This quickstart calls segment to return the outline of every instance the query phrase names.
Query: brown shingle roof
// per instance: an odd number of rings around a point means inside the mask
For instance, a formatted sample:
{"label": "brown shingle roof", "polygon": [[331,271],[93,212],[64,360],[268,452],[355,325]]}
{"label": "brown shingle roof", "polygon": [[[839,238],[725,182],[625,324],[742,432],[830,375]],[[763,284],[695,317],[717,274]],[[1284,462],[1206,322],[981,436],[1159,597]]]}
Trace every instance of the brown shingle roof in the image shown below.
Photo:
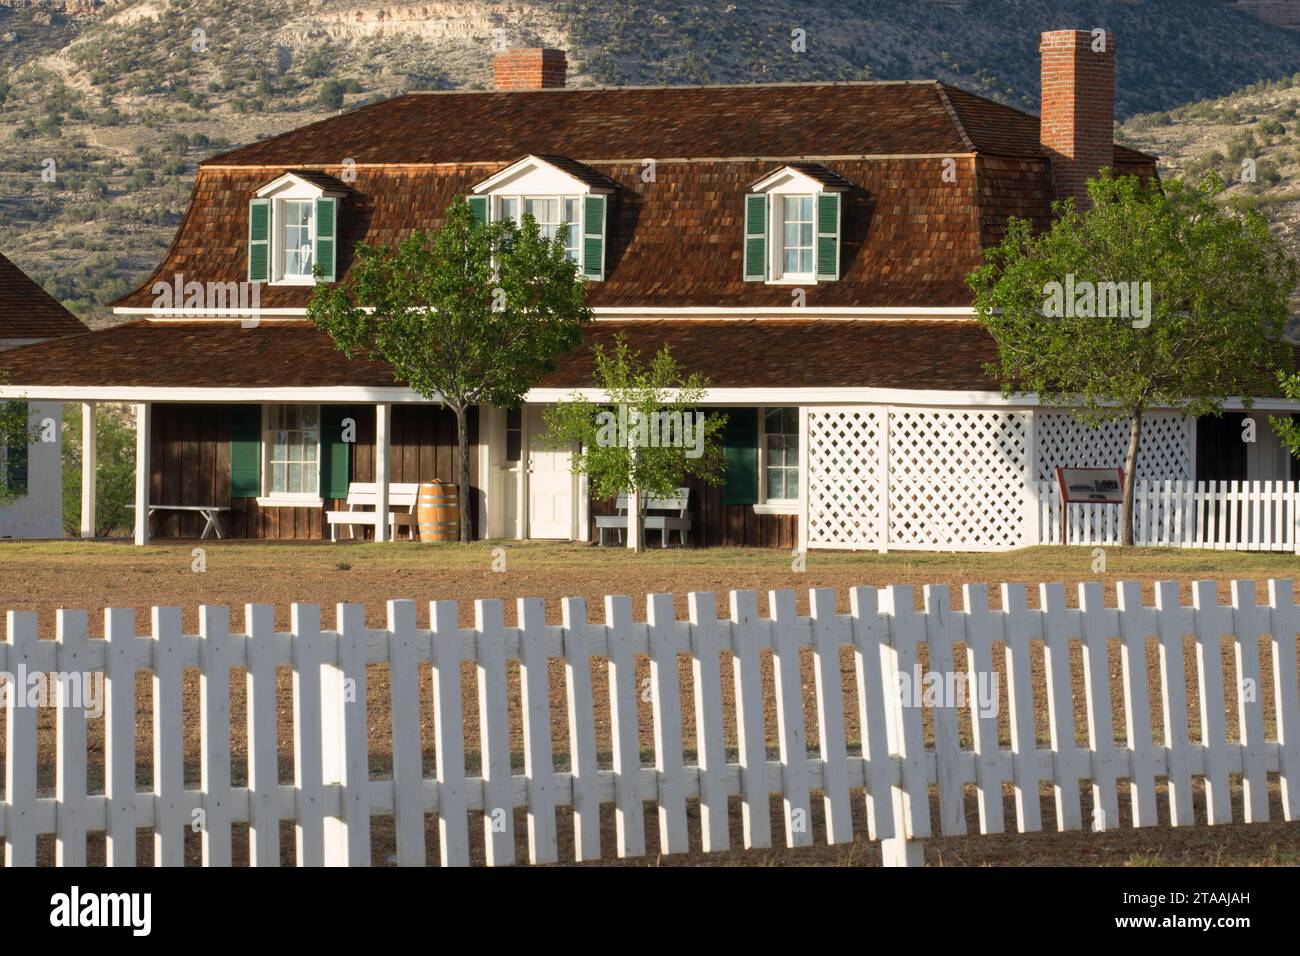
{"label": "brown shingle roof", "polygon": [[[780,164],[801,165],[835,181],[853,184],[844,201],[841,279],[808,287],[807,306],[938,307],[970,305],[972,295],[964,280],[1013,213],[1046,223],[1053,191],[1049,164],[1038,142],[1038,118],[936,82],[874,82],[870,83],[423,93],[389,99],[211,158],[201,165],[187,214],[163,263],[141,287],[114,304],[138,308],[150,306],[155,281],[235,282],[246,277],[247,202],[254,190],[285,170],[330,177],[350,158],[357,174],[340,209],[339,276],[345,278],[358,242],[394,244],[412,231],[439,226],[449,202],[524,155],[536,154],[602,184],[618,184],[606,228],[605,281],[590,285],[593,307],[790,306],[790,289],[741,280],[743,198],[750,184]],[[269,308],[302,308],[311,294],[308,287],[263,285],[260,304]],[[1155,169],[1150,159],[1116,146],[1116,160],[1126,171]],[[949,156],[958,162],[956,183],[943,176]],[[644,182],[644,158],[657,160],[653,181]]]}
{"label": "brown shingle roof", "polygon": [[[993,342],[978,324],[967,322],[797,321],[733,321],[595,322],[584,329],[585,346],[563,357],[541,385],[563,389],[592,385],[592,345],[599,342],[609,349],[618,333],[626,334],[630,346],[648,358],[666,343],[685,372],[699,371],[716,387],[869,387],[990,391],[996,386],[982,374],[982,365],[994,358]],[[265,322],[249,330],[229,321],[175,322],[136,322],[0,354],[0,368],[9,370],[12,384],[23,386],[285,387],[386,386],[394,382],[385,365],[358,359],[349,361],[323,332],[306,322]]]}
{"label": "brown shingle roof", "polygon": [[25,274],[5,256],[0,255],[0,339],[52,338],[86,331],[86,326],[40,286],[36,281]]}
{"label": "brown shingle roof", "polygon": [[[605,258],[607,279],[589,285],[589,302],[596,307],[719,305],[789,307],[791,289],[741,280],[743,203],[749,184],[773,167],[764,161],[658,163],[653,182],[642,182],[643,165],[638,161],[594,165],[619,185],[610,205]],[[944,182],[942,158],[828,161],[823,164],[855,184],[844,200],[841,280],[808,286],[807,306],[963,306],[972,298],[963,278],[980,263],[979,199],[972,157],[958,158],[958,183]],[[345,277],[358,242],[393,245],[414,230],[437,227],[453,197],[464,194],[509,162],[493,165],[385,168],[359,166],[340,207],[339,271]],[[178,272],[188,281],[240,281],[246,277],[248,199],[272,177],[267,170],[205,169],[199,171],[190,205],[171,248],[153,276],[116,304],[142,308],[153,305],[152,285],[159,280],[171,284]],[[311,287],[261,285],[260,304],[266,308],[304,307],[311,295]],[[1050,176],[1043,162],[1039,186],[1050,189]]]}

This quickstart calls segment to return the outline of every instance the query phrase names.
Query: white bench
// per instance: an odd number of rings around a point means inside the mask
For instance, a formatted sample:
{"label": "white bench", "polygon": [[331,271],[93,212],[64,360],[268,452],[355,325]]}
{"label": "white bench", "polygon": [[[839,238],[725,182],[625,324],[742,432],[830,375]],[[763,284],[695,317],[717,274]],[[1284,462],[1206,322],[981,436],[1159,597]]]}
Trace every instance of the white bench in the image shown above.
{"label": "white bench", "polygon": [[[217,539],[224,538],[219,520],[220,512],[231,510],[228,506],[200,505],[191,506],[175,505],[150,505],[148,509],[148,516],[152,517],[156,513],[160,511],[191,512],[197,513],[205,519],[206,524],[200,536],[201,539],[206,539],[210,533],[215,532]],[[127,507],[134,510],[134,503]]]}
{"label": "white bench", "polygon": [[[380,517],[377,511],[378,496],[376,483],[349,483],[346,511],[326,511],[326,520],[330,527],[330,541],[337,541],[337,526],[344,525],[349,526],[349,537],[356,538],[355,526],[377,527]],[[390,511],[387,516],[391,537],[396,539],[398,527],[409,527],[411,537],[415,536],[416,518],[416,507],[419,485],[415,483],[389,483],[389,506],[398,510]]]}
{"label": "white bench", "polygon": [[[657,530],[661,532],[661,547],[667,547],[670,533],[677,530],[682,547],[688,543],[692,522],[688,514],[690,488],[679,488],[677,497],[670,498],[650,498],[646,503],[646,511],[642,522],[643,530]],[[616,501],[616,515],[596,516],[599,546],[603,546],[605,529],[618,530],[618,541],[623,542],[623,532],[628,528],[628,495],[620,494]],[[651,512],[666,512],[658,515]]]}

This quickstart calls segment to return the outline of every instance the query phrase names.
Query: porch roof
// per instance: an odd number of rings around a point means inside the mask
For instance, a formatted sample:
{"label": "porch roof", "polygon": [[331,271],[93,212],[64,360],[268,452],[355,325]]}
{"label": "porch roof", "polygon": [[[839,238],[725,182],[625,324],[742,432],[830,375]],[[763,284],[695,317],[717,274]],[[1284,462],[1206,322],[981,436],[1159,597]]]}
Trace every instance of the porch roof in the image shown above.
{"label": "porch roof", "polygon": [[[538,387],[547,390],[591,387],[594,344],[611,348],[617,335],[625,335],[630,346],[647,358],[668,344],[682,369],[704,375],[715,389],[866,388],[996,391],[996,386],[981,370],[995,355],[991,338],[971,321],[809,320],[641,320],[592,322],[584,331],[584,346],[562,358]],[[273,389],[400,389],[385,365],[360,358],[350,360],[335,348],[328,335],[302,321],[266,321],[247,329],[237,321],[140,321],[0,353],[0,368],[9,371],[11,389],[38,388],[49,398],[51,388],[71,388],[66,398],[83,397],[84,390]]]}
{"label": "porch roof", "polygon": [[[963,395],[997,403],[998,385],[982,369],[997,356],[992,339],[976,322],[967,320],[696,320],[599,320],[584,328],[584,346],[560,358],[555,369],[528,395],[531,401],[554,401],[571,390],[593,387],[593,345],[610,349],[619,333],[646,359],[667,344],[682,370],[701,373],[710,383],[710,399],[729,402],[760,401],[782,394],[790,401],[868,401],[868,392],[946,393],[959,405]],[[0,396],[71,400],[180,401],[318,400],[323,401],[420,401],[382,363],[344,357],[327,334],[305,321],[267,321],[249,329],[229,320],[139,321],[0,352],[0,370],[10,374]]]}

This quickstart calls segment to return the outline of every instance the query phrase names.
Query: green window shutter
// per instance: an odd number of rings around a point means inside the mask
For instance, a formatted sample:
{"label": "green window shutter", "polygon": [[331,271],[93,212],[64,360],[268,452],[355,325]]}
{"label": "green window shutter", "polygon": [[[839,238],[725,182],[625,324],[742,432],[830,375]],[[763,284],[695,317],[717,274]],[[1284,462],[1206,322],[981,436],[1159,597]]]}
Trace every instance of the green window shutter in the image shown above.
{"label": "green window shutter", "polygon": [[746,195],[743,265],[743,281],[765,281],[768,276],[768,228],[767,221],[768,209],[767,196],[763,194],[750,194]]}
{"label": "green window shutter", "polygon": [[[24,438],[6,446],[4,481],[10,492],[17,495],[25,495],[29,489],[28,470],[28,441]],[[28,407],[26,402],[20,402],[16,404],[21,411],[26,423],[28,416]]]}
{"label": "green window shutter", "polygon": [[757,502],[758,482],[758,410],[754,408],[725,409],[728,418],[724,431],[724,451],[726,462],[726,471],[724,493],[724,504],[753,504]]}
{"label": "green window shutter", "polygon": [[837,280],[839,276],[840,252],[840,193],[819,193],[817,200],[817,224],[816,271],[818,280]]}
{"label": "green window shutter", "polygon": [[251,498],[261,495],[261,432],[262,414],[260,405],[233,405],[230,409],[230,466],[232,498]]}
{"label": "green window shutter", "polygon": [[270,199],[254,199],[250,201],[249,212],[248,282],[267,282],[269,277]]}
{"label": "green window shutter", "polygon": [[582,249],[582,272],[589,280],[600,281],[604,279],[604,259],[607,201],[607,196],[589,194],[584,199]]}
{"label": "green window shutter", "polygon": [[489,197],[485,196],[468,196],[467,200],[476,224],[480,225],[488,223],[489,213]]}
{"label": "green window shutter", "polygon": [[350,458],[350,443],[342,441],[343,419],[348,416],[350,406],[336,405],[322,405],[320,417],[321,426],[320,479],[321,497],[343,499],[347,497],[350,478],[349,464]]}
{"label": "green window shutter", "polygon": [[333,283],[336,278],[337,223],[338,199],[334,197],[320,197],[315,200],[316,230],[314,260],[321,271],[320,280]]}

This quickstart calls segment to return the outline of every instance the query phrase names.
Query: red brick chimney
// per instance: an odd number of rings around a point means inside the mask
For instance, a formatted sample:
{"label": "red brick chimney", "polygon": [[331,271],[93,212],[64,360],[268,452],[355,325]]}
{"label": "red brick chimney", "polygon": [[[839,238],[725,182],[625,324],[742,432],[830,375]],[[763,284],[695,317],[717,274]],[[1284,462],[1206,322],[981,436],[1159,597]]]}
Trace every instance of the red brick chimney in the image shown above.
{"label": "red brick chimney", "polygon": [[1086,209],[1089,204],[1085,184],[1087,179],[1094,178],[1101,167],[1113,166],[1113,136],[1115,77],[1115,40],[1113,34],[1079,30],[1048,31],[1041,35],[1041,104],[1040,141],[1050,159],[1058,198],[1074,197],[1077,209]]}
{"label": "red brick chimney", "polygon": [[494,57],[494,88],[499,91],[529,90],[562,88],[566,85],[567,60],[565,51],[557,49],[533,48],[514,48],[498,54]]}

